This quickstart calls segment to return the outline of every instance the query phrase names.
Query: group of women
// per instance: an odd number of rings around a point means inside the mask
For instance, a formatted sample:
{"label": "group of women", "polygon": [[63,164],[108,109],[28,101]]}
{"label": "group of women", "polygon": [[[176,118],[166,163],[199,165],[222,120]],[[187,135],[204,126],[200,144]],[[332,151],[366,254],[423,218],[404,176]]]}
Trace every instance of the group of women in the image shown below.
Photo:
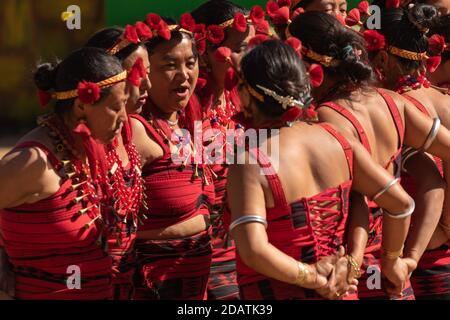
{"label": "group of women", "polygon": [[[51,104],[54,110],[38,119],[38,127],[25,135],[0,162],[0,297],[19,299],[183,299],[187,300],[326,299],[450,299],[450,190],[445,183],[450,176],[450,60],[450,17],[445,2],[415,3],[381,0],[381,29],[372,29],[363,21],[370,17],[369,3],[363,2],[347,13],[347,2],[338,0],[269,1],[264,11],[259,5],[248,10],[227,0],[209,0],[177,21],[151,13],[131,26],[104,28],[60,62],[40,64],[33,75],[41,105]],[[260,136],[257,144],[246,143],[247,131],[270,133]],[[198,131],[204,133],[199,144],[194,137]],[[235,140],[226,140],[231,130]]]}

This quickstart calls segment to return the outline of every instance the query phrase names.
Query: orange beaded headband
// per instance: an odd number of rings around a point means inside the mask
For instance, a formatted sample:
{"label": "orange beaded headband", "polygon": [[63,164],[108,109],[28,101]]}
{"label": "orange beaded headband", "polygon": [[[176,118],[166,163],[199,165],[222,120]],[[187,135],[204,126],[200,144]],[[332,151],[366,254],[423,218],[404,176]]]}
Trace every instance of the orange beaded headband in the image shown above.
{"label": "orange beaded headband", "polygon": [[302,54],[311,59],[317,62],[318,62],[326,67],[330,67],[330,66],[334,67],[338,65],[339,65],[340,61],[330,56],[322,55],[312,50],[305,47],[302,47]]}
{"label": "orange beaded headband", "polygon": [[416,61],[420,61],[425,60],[429,58],[426,52],[419,53],[417,52],[410,51],[396,47],[392,46],[387,46],[387,51],[397,56],[407,59]]}

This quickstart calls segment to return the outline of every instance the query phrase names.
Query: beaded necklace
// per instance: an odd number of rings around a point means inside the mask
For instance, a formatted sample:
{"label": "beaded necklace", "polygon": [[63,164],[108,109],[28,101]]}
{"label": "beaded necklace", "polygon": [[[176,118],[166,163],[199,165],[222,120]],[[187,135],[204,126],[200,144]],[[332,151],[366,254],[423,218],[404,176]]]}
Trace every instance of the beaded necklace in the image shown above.
{"label": "beaded necklace", "polygon": [[126,225],[128,234],[137,232],[137,222],[143,223],[140,216],[146,220],[145,214],[139,214],[141,206],[148,210],[145,200],[143,182],[141,175],[141,159],[134,144],[130,143],[124,145],[129,159],[129,170],[125,169],[117,151],[118,143],[117,139],[111,144],[107,145],[107,149],[106,158],[109,170],[108,175],[108,183],[105,185],[107,197],[105,206],[111,214],[110,219],[110,225],[112,233],[116,235],[116,243],[120,246],[122,242],[123,235],[121,225],[122,223]]}
{"label": "beaded necklace", "polygon": [[422,87],[426,88],[430,88],[431,84],[428,80],[424,75],[415,76],[411,75],[405,75],[401,76],[395,89],[395,91],[401,94],[412,90],[416,90],[422,88]]}

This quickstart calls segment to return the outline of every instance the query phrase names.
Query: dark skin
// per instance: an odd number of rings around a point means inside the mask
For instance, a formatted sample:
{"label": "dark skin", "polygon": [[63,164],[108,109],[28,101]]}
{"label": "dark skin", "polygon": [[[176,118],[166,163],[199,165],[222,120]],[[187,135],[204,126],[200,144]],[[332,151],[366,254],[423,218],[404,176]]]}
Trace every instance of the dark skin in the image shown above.
{"label": "dark skin", "polygon": [[347,15],[347,1],[345,0],[316,0],[312,2],[312,3],[305,7],[305,11],[318,11],[326,13],[331,15],[336,16],[340,15],[341,16],[345,19]]}
{"label": "dark skin", "polygon": [[[340,144],[319,126],[299,122],[291,128],[282,128],[280,134],[278,175],[282,183],[289,204],[304,197],[308,197],[340,184],[349,179],[348,166]],[[237,226],[232,233],[241,257],[248,266],[269,277],[289,283],[294,283],[298,273],[297,261],[270,244],[264,226],[255,222]],[[265,177],[259,174],[259,166],[252,164],[232,165],[229,173],[227,189],[229,196],[229,203],[233,220],[245,215],[257,215],[266,218],[266,209],[274,206],[272,193]],[[310,265],[311,279],[307,280],[305,287],[315,289],[325,298],[336,299],[336,294],[354,290],[356,282],[352,281],[351,271],[343,256],[343,252],[339,252],[334,256],[327,257],[328,261],[323,261]],[[354,154],[354,173],[353,188],[364,194],[373,195],[393,178],[388,173],[377,165],[359,143],[352,139],[352,146]],[[393,212],[400,212],[409,206],[411,199],[399,185],[395,186],[377,200],[381,206]],[[252,119],[255,125],[267,120],[258,110],[245,87],[240,84],[240,94],[245,114]],[[403,219],[402,224],[397,224],[397,234],[405,237],[410,219]],[[400,267],[408,268],[406,262],[400,261]],[[398,239],[388,239],[394,244]],[[269,138],[266,144],[272,143]],[[291,148],[294,144],[300,147]],[[320,151],[316,146],[321,145]],[[327,161],[332,158],[333,162]]]}

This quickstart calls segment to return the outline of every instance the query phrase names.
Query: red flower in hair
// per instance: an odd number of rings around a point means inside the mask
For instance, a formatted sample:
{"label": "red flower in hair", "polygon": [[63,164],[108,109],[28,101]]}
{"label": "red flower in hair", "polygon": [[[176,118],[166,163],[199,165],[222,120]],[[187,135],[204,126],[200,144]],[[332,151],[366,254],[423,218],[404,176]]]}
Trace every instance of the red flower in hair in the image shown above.
{"label": "red flower in hair", "polygon": [[214,55],[215,58],[217,62],[221,63],[225,63],[228,61],[229,61],[231,54],[231,50],[227,47],[219,47],[216,51]]}
{"label": "red flower in hair", "polygon": [[320,65],[316,64],[311,64],[309,71],[310,81],[313,87],[319,87],[323,82],[324,78],[324,74],[323,69]]}
{"label": "red flower in hair", "polygon": [[446,45],[445,38],[442,36],[438,34],[433,34],[428,40],[428,51],[432,52],[433,53],[439,54],[445,51],[446,47]]}
{"label": "red flower in hair", "polygon": [[400,2],[402,1],[398,0],[387,0],[386,3],[386,8],[388,9],[399,8],[400,6]]}
{"label": "red flower in hair", "polygon": [[204,24],[197,24],[194,29],[193,31],[195,40],[196,40],[197,45],[197,49],[200,55],[203,55],[206,50],[206,28]]}
{"label": "red flower in hair", "polygon": [[268,36],[263,34],[260,34],[255,36],[250,39],[248,44],[249,48],[253,48],[268,40],[269,38]]}
{"label": "red flower in hair", "polygon": [[133,26],[129,25],[128,24],[125,28],[125,32],[124,35],[125,37],[129,42],[137,44],[140,41],[136,30]]}
{"label": "red flower in hair", "polygon": [[300,57],[301,57],[301,54],[302,44],[300,40],[294,37],[289,37],[286,41],[285,43],[293,48]]}
{"label": "red flower in hair", "polygon": [[345,20],[346,24],[349,26],[361,25],[363,23],[359,20],[361,20],[361,17],[359,9],[355,8],[351,10],[350,10]]}
{"label": "red flower in hair", "polygon": [[345,18],[341,15],[339,13],[337,16],[336,14],[336,19],[343,25],[345,26],[346,24]]}
{"label": "red flower in hair", "polygon": [[224,86],[226,90],[231,91],[237,84],[239,80],[239,79],[234,69],[235,68],[230,67],[227,71],[225,75],[224,84]]}
{"label": "red flower in hair", "polygon": [[368,16],[370,15],[369,10],[369,5],[368,1],[363,1],[358,4],[358,8],[361,14],[363,14]]}
{"label": "red flower in hair", "polygon": [[283,123],[288,122],[292,122],[302,117],[303,113],[303,109],[302,109],[298,107],[290,107],[282,114],[281,119],[281,120]]}
{"label": "red flower in hair", "polygon": [[168,41],[169,40],[171,39],[171,33],[166,22],[165,21],[161,20],[157,27],[155,29],[157,33],[157,35],[164,39]]}
{"label": "red flower in hair", "polygon": [[254,6],[253,6],[250,12],[250,18],[253,24],[265,19],[265,13],[261,7],[257,5],[256,5]]}
{"label": "red flower in hair", "polygon": [[93,104],[97,102],[100,98],[100,90],[99,86],[95,83],[83,81],[81,82],[80,82],[77,89],[78,95],[79,100],[83,103],[86,104]]}
{"label": "red flower in hair", "polygon": [[144,41],[152,38],[153,36],[152,32],[148,26],[144,23],[139,21],[139,22],[136,23],[135,27],[137,34],[138,35],[140,39]]}
{"label": "red flower in hair", "polygon": [[291,19],[293,19],[299,15],[305,12],[304,8],[300,8],[302,7],[298,8],[293,12]]}
{"label": "red flower in hair", "polygon": [[215,45],[219,45],[224,39],[225,36],[222,28],[216,25],[209,25],[207,29],[207,40],[211,43]]}
{"label": "red flower in hair", "polygon": [[426,61],[426,66],[428,71],[431,73],[435,72],[436,70],[439,66],[441,62],[441,56],[432,56],[434,57],[429,57]]}
{"label": "red flower in hair", "polygon": [[284,25],[288,23],[290,18],[290,14],[289,7],[281,7],[271,16],[272,20],[275,25]]}
{"label": "red flower in hair", "polygon": [[193,32],[196,26],[196,23],[190,13],[184,13],[180,18],[180,26],[185,29],[189,31]]}
{"label": "red flower in hair", "polygon": [[41,107],[46,107],[44,106],[48,105],[51,100],[52,96],[49,92],[38,89],[37,92],[38,97],[39,101]]}
{"label": "red flower in hair", "polygon": [[233,22],[233,26],[237,31],[242,33],[246,31],[248,26],[246,17],[241,13],[239,11],[234,17]]}
{"label": "red flower in hair", "polygon": [[272,17],[279,8],[278,4],[272,1],[269,1],[266,5],[266,11],[268,15],[272,18]]}
{"label": "red flower in hair", "polygon": [[363,35],[365,39],[367,48],[369,52],[381,50],[381,49],[385,48],[385,37],[381,34],[375,30],[368,30],[363,33]]}
{"label": "red flower in hair", "polygon": [[147,23],[152,30],[157,28],[160,23],[161,23],[162,19],[160,16],[154,13],[149,13],[146,19]]}
{"label": "red flower in hair", "polygon": [[264,20],[262,20],[254,23],[253,24],[255,29],[255,33],[257,34],[261,34],[268,35],[270,30],[270,27],[268,21]]}
{"label": "red flower in hair", "polygon": [[279,7],[286,7],[290,8],[291,4],[291,1],[289,0],[278,0],[277,2]]}

